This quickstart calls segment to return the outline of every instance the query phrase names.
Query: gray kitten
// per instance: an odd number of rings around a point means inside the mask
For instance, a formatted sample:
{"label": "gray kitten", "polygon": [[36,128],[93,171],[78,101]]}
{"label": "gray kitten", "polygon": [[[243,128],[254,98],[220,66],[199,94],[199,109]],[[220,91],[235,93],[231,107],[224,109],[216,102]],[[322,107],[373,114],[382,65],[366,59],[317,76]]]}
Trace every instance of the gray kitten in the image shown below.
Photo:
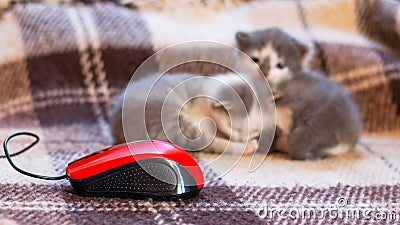
{"label": "gray kitten", "polygon": [[[128,88],[119,96],[114,101],[110,115],[110,125],[114,143],[126,142],[122,126],[122,108],[125,91],[124,120],[132,130],[129,140],[136,140],[147,139],[147,133],[151,139],[170,141],[187,150],[203,149],[210,152],[222,153],[226,147],[228,153],[239,154],[252,154],[257,148],[257,139],[261,131],[256,102],[246,85],[237,75],[232,73],[216,75],[212,77],[228,85],[227,87],[221,83],[208,80],[204,77],[191,74],[173,73],[162,76],[154,86],[146,101],[145,119],[146,129],[140,129],[143,119],[137,116],[144,108],[139,104],[135,104],[145,97],[143,87],[150,82],[154,81],[155,77],[148,77],[135,81],[135,88]],[[172,100],[168,102],[165,117],[166,124],[162,125],[162,107],[169,94]],[[239,103],[237,97],[243,102],[248,115],[253,119],[248,119],[244,112],[236,109]],[[202,93],[206,96],[214,96],[217,100],[205,97],[191,98],[191,93]],[[239,95],[235,98],[229,88]],[[197,79],[193,82],[187,82],[193,78]],[[198,139],[197,141],[190,141],[187,139]],[[179,120],[179,126],[175,122]],[[243,127],[250,127],[244,130]]]}
{"label": "gray kitten", "polygon": [[358,108],[347,91],[340,85],[332,82],[325,76],[310,71],[307,66],[308,60],[311,55],[311,48],[278,28],[271,28],[250,33],[238,32],[236,38],[238,48],[249,55],[259,66],[267,78],[275,95],[280,97],[276,100],[277,114],[277,127],[279,132],[275,142],[275,149],[288,152],[294,159],[315,159],[344,153],[352,149],[360,137],[362,130],[362,124]]}

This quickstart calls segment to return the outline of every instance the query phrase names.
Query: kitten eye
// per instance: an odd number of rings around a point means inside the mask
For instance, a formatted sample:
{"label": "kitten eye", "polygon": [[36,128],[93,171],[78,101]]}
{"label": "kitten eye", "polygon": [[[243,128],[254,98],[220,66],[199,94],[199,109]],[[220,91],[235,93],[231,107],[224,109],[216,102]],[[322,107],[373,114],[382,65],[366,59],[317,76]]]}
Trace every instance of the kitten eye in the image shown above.
{"label": "kitten eye", "polygon": [[282,69],[286,67],[286,64],[282,62],[280,62],[276,64],[276,67],[280,69]]}
{"label": "kitten eye", "polygon": [[259,61],[259,59],[255,57],[251,57],[252,60],[256,63],[260,62]]}

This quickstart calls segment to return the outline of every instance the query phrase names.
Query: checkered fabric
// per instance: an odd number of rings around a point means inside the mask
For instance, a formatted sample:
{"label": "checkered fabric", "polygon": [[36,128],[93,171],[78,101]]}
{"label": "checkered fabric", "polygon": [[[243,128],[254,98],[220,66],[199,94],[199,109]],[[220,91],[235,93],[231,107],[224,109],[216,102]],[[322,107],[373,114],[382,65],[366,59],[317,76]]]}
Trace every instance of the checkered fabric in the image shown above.
{"label": "checkered fabric", "polygon": [[[234,33],[239,30],[248,31],[270,27],[280,27],[297,37],[314,43],[315,51],[312,68],[329,76],[333,81],[343,83],[354,97],[363,116],[365,134],[357,147],[348,154],[315,161],[295,161],[282,154],[271,154],[255,172],[248,172],[249,158],[244,158],[226,175],[206,185],[196,198],[174,202],[109,198],[89,198],[76,195],[66,181],[54,182],[38,180],[24,176],[14,171],[5,159],[0,159],[0,224],[209,224],[318,223],[326,224],[397,223],[392,219],[316,218],[312,219],[288,218],[264,216],[265,208],[298,209],[306,207],[320,207],[336,206],[346,200],[346,206],[364,209],[394,211],[400,221],[400,140],[400,59],[400,6],[397,0],[368,0],[304,1],[289,0],[285,1],[228,1],[216,8],[204,1],[200,4],[177,4],[159,2],[164,7],[152,7],[140,0],[134,8],[113,2],[73,2],[60,4],[42,3],[16,3],[3,11],[0,21],[0,130],[0,140],[15,131],[30,131],[39,134],[42,140],[35,149],[14,158],[16,163],[26,170],[42,174],[62,174],[68,161],[110,145],[107,111],[110,102],[124,87],[137,67],[154,52],[169,45],[192,40],[210,40],[234,45]],[[214,65],[201,63],[196,65],[181,65],[176,71],[188,70],[210,75],[224,70]],[[20,148],[32,142],[27,138],[21,138],[11,142],[14,149]],[[205,177],[211,178],[222,169],[223,165],[205,169]],[[214,159],[217,155],[200,153],[198,157],[203,163]],[[231,159],[228,155],[225,159],[228,164]]]}

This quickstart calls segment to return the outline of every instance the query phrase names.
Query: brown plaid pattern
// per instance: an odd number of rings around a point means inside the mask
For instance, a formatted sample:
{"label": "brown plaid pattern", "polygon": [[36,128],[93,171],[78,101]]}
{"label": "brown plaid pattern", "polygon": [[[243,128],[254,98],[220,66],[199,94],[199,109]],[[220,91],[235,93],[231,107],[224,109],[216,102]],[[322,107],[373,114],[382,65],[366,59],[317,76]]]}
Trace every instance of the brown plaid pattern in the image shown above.
{"label": "brown plaid pattern", "polygon": [[[366,135],[354,151],[343,156],[314,161],[294,161],[281,154],[270,154],[263,165],[254,173],[247,172],[248,158],[242,159],[235,168],[225,176],[207,185],[198,196],[190,200],[171,202],[109,198],[86,198],[75,195],[67,181],[51,182],[32,179],[14,172],[4,158],[0,160],[0,224],[219,224],[308,223],[339,224],[380,223],[395,224],[393,220],[316,219],[300,220],[259,218],[260,208],[266,204],[270,207],[299,208],[317,204],[334,204],[338,197],[346,197],[348,204],[363,207],[396,209],[399,218],[400,159],[398,150],[400,142],[395,138],[400,130],[400,30],[399,3],[394,0],[378,0],[294,1],[252,1],[239,3],[235,0],[227,7],[215,9],[205,4],[182,4],[177,7],[153,8],[141,3],[138,8],[128,8],[112,2],[59,4],[31,3],[17,4],[3,12],[0,25],[0,139],[13,132],[24,130],[38,133],[43,140],[34,150],[15,158],[16,163],[27,170],[43,174],[61,174],[68,162],[80,156],[97,150],[109,144],[107,111],[111,99],[126,85],[135,69],[152,53],[168,45],[190,40],[205,39],[232,44],[236,30],[252,30],[274,26],[282,27],[295,35],[313,42],[315,49],[312,67],[346,86],[358,103],[364,119]],[[205,63],[183,65],[174,69],[209,74],[225,71],[220,67]],[[12,142],[13,149],[26,146],[31,140],[21,138]],[[210,168],[204,171],[206,177],[213,177],[219,168]],[[216,155],[198,154],[200,161],[212,160]]]}

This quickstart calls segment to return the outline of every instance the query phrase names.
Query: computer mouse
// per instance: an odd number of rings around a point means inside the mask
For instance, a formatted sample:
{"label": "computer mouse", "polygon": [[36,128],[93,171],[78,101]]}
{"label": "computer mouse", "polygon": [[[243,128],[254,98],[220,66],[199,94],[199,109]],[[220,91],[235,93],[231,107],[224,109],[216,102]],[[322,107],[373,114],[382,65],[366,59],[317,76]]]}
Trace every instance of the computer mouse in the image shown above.
{"label": "computer mouse", "polygon": [[198,164],[191,155],[179,147],[167,142],[152,140],[154,141],[142,141],[126,143],[109,147],[78,159],[68,164],[66,171],[66,175],[77,194],[85,196],[118,197],[141,198],[149,198],[169,200],[192,197],[198,194],[204,185],[204,176]]}
{"label": "computer mouse", "polygon": [[[30,149],[38,143],[40,139],[38,135],[30,132],[16,132],[6,137],[3,142],[4,156],[0,156],[0,158],[7,158],[10,164],[16,171],[28,176],[39,179],[50,180],[61,180],[67,178],[78,195],[86,196],[109,197],[150,198],[161,200],[177,200],[181,198],[189,198],[198,194],[204,185],[204,176],[199,166],[192,156],[179,147],[167,142],[153,140],[132,142],[108,147],[96,152],[78,159],[68,164],[65,174],[58,176],[49,176],[31,173],[20,168],[13,162],[12,157],[16,156]],[[9,141],[18,136],[29,136],[35,139],[31,144],[20,150],[10,154],[8,146]]]}

